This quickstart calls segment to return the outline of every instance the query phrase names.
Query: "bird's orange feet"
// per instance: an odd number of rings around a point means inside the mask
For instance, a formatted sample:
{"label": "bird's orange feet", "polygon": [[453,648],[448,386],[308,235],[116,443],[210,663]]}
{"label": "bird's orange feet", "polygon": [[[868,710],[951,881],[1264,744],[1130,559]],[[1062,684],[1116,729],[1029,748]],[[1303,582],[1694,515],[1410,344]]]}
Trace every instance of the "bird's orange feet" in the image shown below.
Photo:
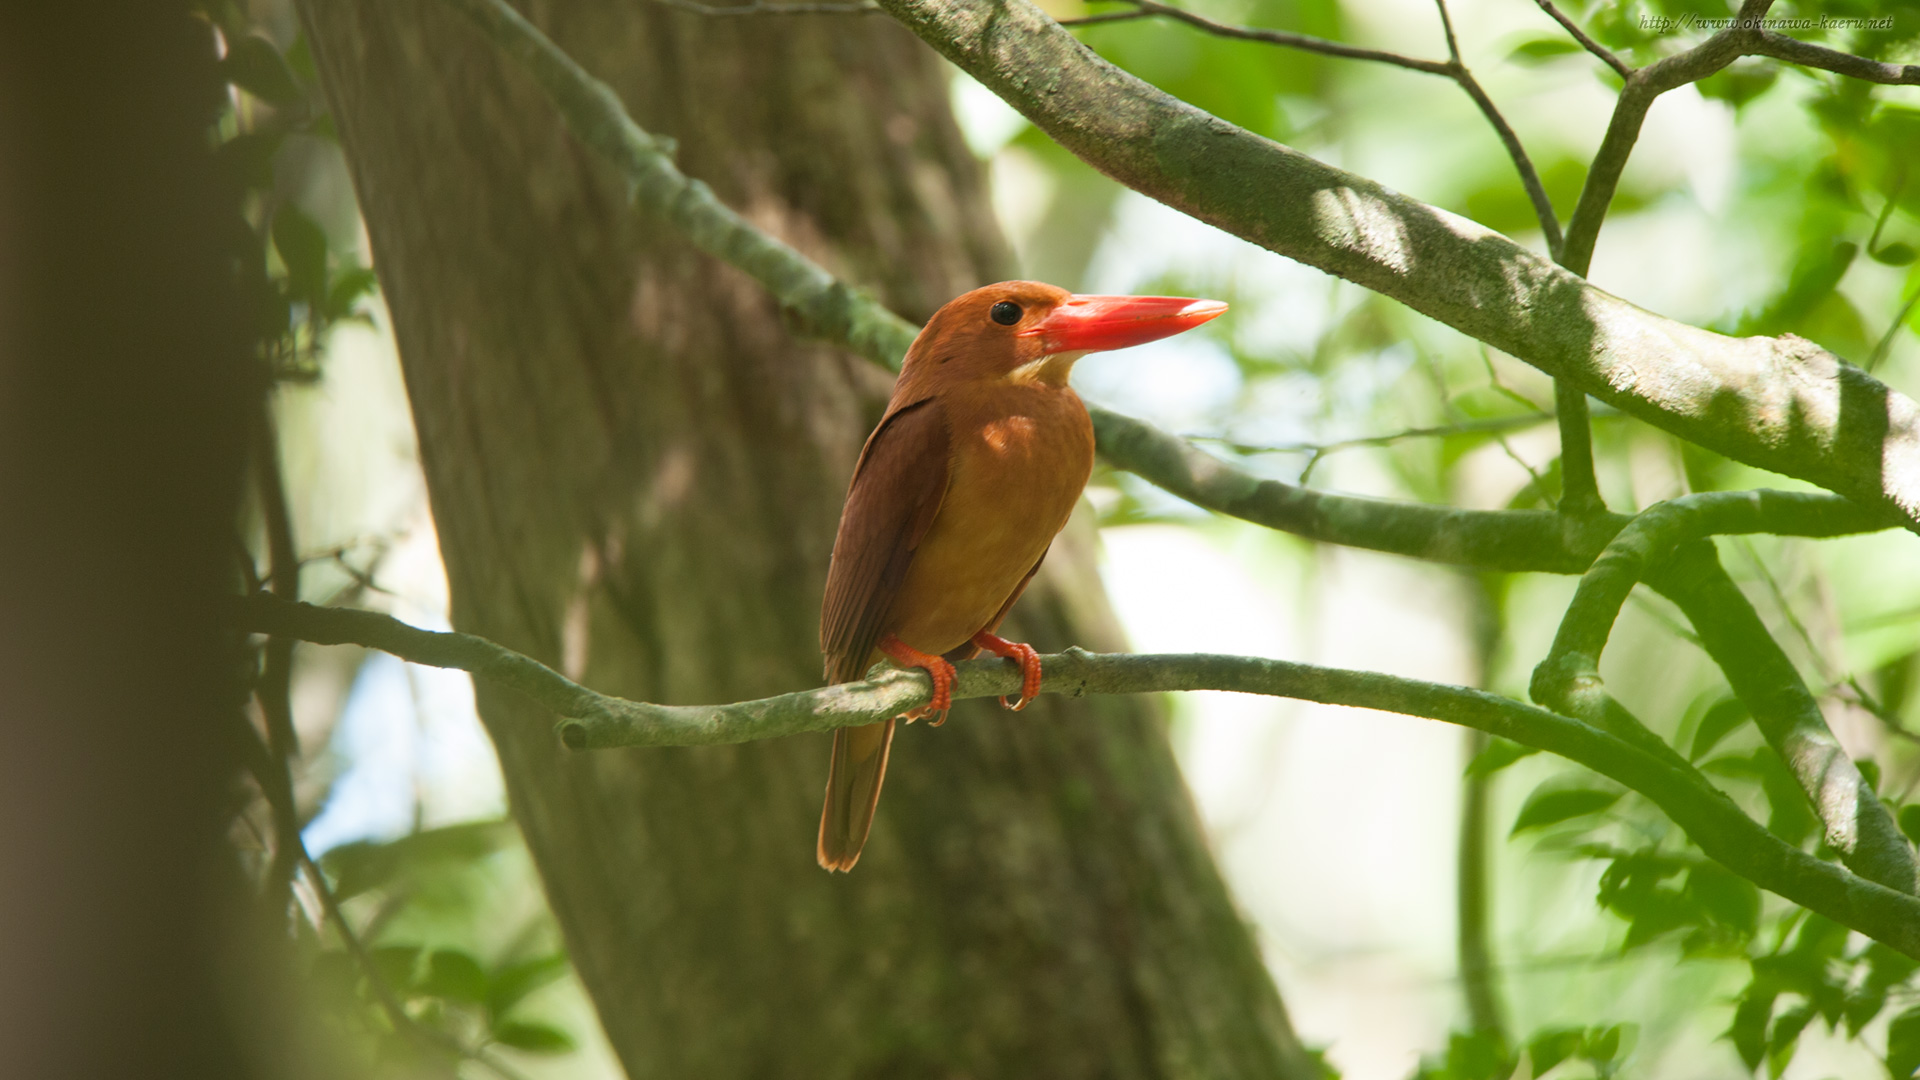
{"label": "bird's orange feet", "polygon": [[1027,707],[1039,694],[1042,680],[1042,672],[1038,652],[1029,644],[1007,641],[985,630],[972,637],[972,644],[997,656],[1014,660],[1020,665],[1023,675],[1021,697],[1017,702],[1009,703],[1005,695],[1000,698],[1002,706],[1012,711],[1020,711]]}
{"label": "bird's orange feet", "polygon": [[880,650],[903,668],[917,667],[927,671],[933,683],[933,696],[928,705],[911,710],[903,715],[908,723],[929,716],[936,716],[931,726],[943,725],[952,702],[952,689],[957,676],[954,666],[942,657],[922,652],[907,645],[892,635],[887,635],[879,644]]}

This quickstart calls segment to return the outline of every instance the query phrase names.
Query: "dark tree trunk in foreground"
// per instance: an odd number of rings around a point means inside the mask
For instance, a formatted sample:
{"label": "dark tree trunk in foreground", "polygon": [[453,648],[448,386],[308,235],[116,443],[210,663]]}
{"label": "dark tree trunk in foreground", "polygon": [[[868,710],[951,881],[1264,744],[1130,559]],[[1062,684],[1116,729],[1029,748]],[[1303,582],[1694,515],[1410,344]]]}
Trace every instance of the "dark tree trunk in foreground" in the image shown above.
{"label": "dark tree trunk in foreground", "polygon": [[237,651],[222,623],[231,582],[244,435],[261,393],[223,245],[239,206],[216,180],[207,135],[221,97],[211,30],[179,4],[74,4],[8,4],[0,15],[0,893],[0,1074],[48,1080],[108,1077],[221,1078],[249,1075],[230,1004],[266,996],[228,986],[245,895],[226,838],[238,768]]}
{"label": "dark tree trunk in foreground", "polygon": [[[736,747],[572,754],[557,743],[549,714],[482,686],[481,703],[521,823],[581,974],[632,1077],[1302,1077],[1308,1069],[1256,951],[1215,870],[1150,702],[1047,699],[1016,717],[969,702],[945,728],[903,731],[870,847],[852,876],[830,876],[814,866],[814,836],[828,761],[825,735]],[[304,7],[357,181],[399,338],[459,627],[543,658],[600,690],[671,703],[726,702],[819,684],[816,625],[831,540],[855,454],[883,399],[887,380],[838,350],[791,340],[776,309],[748,279],[628,212],[619,183],[568,136],[528,79],[432,0],[316,0]],[[974,163],[955,131],[935,58],[903,29],[876,17],[707,18],[636,0],[536,4],[528,14],[626,100],[643,127],[680,140],[680,165],[745,214],[914,318],[1009,270]],[[1084,524],[1062,542],[1011,627],[1043,648],[1116,646]]]}

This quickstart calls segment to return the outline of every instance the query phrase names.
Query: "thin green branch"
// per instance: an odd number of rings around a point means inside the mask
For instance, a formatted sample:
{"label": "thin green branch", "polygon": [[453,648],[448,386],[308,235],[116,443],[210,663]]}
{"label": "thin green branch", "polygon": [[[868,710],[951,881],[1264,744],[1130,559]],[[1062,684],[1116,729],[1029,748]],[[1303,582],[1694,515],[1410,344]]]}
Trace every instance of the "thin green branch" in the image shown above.
{"label": "thin green branch", "polygon": [[1881,338],[1879,339],[1864,365],[1865,370],[1872,372],[1886,357],[1898,332],[1904,325],[1909,315],[1920,300],[1920,290],[1916,290],[1905,301]]}
{"label": "thin green branch", "polygon": [[[1368,672],[1348,671],[1260,658],[1204,655],[1100,655],[1074,649],[1042,657],[1044,692],[1074,695],[1209,690],[1251,693],[1400,713],[1457,724],[1561,755],[1644,794],[1681,826],[1704,852],[1751,881],[1912,956],[1920,957],[1920,901],[1803,853],[1769,834],[1689,766],[1638,748],[1589,724],[1481,691]],[[576,749],[735,743],[876,722],[928,702],[932,686],[923,671],[884,670],[868,681],[721,706],[660,706],[600,695],[517,653],[475,636],[419,630],[377,613],[314,608],[261,594],[236,603],[237,623],[247,631],[290,634],[323,644],[353,642],[423,664],[463,669],[520,691],[562,717],[558,734]],[[959,663],[956,699],[1013,694],[1020,678],[1016,667],[997,659]]]}
{"label": "thin green branch", "polygon": [[882,13],[882,9],[871,3],[769,3],[759,0],[743,5],[712,5],[689,0],[653,0],[664,6],[708,16],[831,14],[867,14]]}
{"label": "thin green branch", "polygon": [[1604,62],[1623,79],[1631,78],[1634,69],[1588,35],[1582,29],[1573,19],[1563,13],[1549,0],[1536,0],[1541,9],[1563,27],[1587,51]]}
{"label": "thin green branch", "polygon": [[1593,161],[1567,230],[1567,239],[1561,264],[1584,278],[1589,271],[1596,240],[1652,102],[1662,94],[1714,74],[1749,51],[1748,47],[1758,42],[1758,31],[1750,29],[1771,4],[1771,0],[1745,0],[1734,23],[1692,48],[1639,69],[1621,73],[1625,81],[1601,145]]}
{"label": "thin green branch", "polygon": [[1746,45],[1747,55],[1765,56],[1802,66],[1829,71],[1850,78],[1886,85],[1920,85],[1920,65],[1887,63],[1876,61],[1798,40],[1770,30],[1760,29],[1754,39]]}
{"label": "thin green branch", "polygon": [[1309,539],[1408,556],[1434,562],[1489,570],[1582,573],[1629,518],[1605,513],[1577,519],[1549,511],[1476,511],[1446,506],[1330,494],[1253,475],[1141,421],[1095,407],[1090,409],[1103,458],[1198,506]]}
{"label": "thin green branch", "polygon": [[[1467,768],[1463,775],[1456,855],[1457,945],[1459,973],[1471,1029],[1491,1036],[1502,1045],[1510,1045],[1493,946],[1493,886],[1490,802],[1497,771],[1470,767],[1492,741],[1483,731],[1465,730]],[[1490,690],[1506,631],[1506,578],[1485,573],[1465,575],[1470,596],[1477,683],[1481,690]]]}
{"label": "thin green branch", "polygon": [[1562,378],[1554,380],[1556,424],[1559,432],[1562,494],[1558,506],[1561,513],[1576,517],[1606,512],[1606,507],[1600,495],[1592,446],[1590,413],[1585,392]]}
{"label": "thin green branch", "polygon": [[1265,43],[1335,57],[1383,63],[1410,70],[1452,78],[1452,66],[1445,62],[1421,59],[1387,51],[1356,46],[1321,38],[1284,31],[1238,26],[1219,22],[1193,12],[1154,0],[1116,0],[1133,6],[1134,11],[1061,20],[1058,25],[1071,27],[1152,17],[1166,17],[1189,25],[1215,36]]}
{"label": "thin green branch", "polygon": [[1330,441],[1266,444],[1241,443],[1220,437],[1201,434],[1182,436],[1186,441],[1215,443],[1239,454],[1306,453],[1316,460],[1349,449],[1388,447],[1404,441],[1429,438],[1445,438],[1460,435],[1502,433],[1533,426],[1552,419],[1552,414],[1543,411],[1509,416],[1466,420],[1449,424],[1410,428],[1386,434]]}

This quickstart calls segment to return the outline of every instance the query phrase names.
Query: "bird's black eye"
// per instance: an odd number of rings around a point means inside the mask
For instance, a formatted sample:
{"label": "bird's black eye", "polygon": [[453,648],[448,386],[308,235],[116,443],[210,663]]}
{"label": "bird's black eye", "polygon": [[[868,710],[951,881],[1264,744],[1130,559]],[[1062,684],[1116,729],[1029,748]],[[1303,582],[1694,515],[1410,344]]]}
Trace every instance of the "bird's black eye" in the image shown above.
{"label": "bird's black eye", "polygon": [[1002,301],[994,304],[990,310],[990,316],[992,320],[1001,325],[1012,326],[1021,319],[1023,312],[1019,305],[1009,301]]}

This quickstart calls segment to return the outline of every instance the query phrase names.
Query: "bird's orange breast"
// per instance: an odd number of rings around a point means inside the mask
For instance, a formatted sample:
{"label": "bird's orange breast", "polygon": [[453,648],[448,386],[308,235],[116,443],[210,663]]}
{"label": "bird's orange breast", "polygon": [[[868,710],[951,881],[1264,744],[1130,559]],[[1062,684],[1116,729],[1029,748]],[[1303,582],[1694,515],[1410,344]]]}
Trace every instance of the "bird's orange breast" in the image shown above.
{"label": "bird's orange breast", "polygon": [[948,487],[937,517],[917,549],[888,622],[901,641],[926,653],[941,654],[966,643],[980,630],[987,629],[1065,525],[1091,474],[1095,442],[1090,419],[1078,397],[1066,386],[1003,385],[946,404],[951,440]]}

